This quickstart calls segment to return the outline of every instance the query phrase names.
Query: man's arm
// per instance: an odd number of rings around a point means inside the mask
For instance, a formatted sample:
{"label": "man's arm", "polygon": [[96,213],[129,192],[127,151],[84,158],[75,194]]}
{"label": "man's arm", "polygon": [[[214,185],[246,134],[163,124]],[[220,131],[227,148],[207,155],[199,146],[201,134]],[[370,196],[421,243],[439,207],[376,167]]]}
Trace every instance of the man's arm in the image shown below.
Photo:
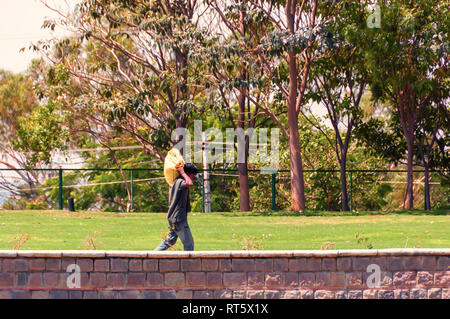
{"label": "man's arm", "polygon": [[178,167],[177,170],[184,179],[186,183],[186,187],[189,188],[193,186],[193,183],[190,177],[184,172],[184,168],[182,167]]}

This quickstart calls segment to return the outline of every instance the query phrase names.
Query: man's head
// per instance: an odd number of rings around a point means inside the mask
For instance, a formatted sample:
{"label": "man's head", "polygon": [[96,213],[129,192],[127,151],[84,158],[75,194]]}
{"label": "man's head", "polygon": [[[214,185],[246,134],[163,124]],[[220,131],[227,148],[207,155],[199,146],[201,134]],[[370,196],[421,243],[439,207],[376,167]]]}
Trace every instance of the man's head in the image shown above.
{"label": "man's head", "polygon": [[184,166],[184,172],[193,180],[198,178],[198,170],[196,166],[194,164],[190,163],[186,163]]}

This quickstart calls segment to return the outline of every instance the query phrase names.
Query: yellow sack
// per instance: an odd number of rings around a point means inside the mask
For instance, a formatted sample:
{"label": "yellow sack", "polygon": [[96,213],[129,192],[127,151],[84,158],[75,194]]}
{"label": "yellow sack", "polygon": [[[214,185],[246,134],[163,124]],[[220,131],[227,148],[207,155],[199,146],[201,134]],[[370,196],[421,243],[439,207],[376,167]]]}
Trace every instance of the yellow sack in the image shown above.
{"label": "yellow sack", "polygon": [[170,186],[172,186],[176,178],[180,175],[178,171],[177,170],[178,167],[183,167],[185,163],[184,162],[183,158],[179,150],[175,148],[174,148],[170,150],[165,158],[164,167],[164,176],[167,182]]}

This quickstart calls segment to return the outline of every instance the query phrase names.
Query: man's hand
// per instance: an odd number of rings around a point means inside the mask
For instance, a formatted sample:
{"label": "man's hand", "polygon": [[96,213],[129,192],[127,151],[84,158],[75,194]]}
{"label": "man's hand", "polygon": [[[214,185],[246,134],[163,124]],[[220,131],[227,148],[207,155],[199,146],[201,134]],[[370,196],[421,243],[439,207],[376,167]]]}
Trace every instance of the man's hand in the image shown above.
{"label": "man's hand", "polygon": [[184,168],[182,167],[178,167],[177,170],[184,179],[186,183],[186,187],[189,188],[193,186],[193,182],[191,178],[184,172]]}

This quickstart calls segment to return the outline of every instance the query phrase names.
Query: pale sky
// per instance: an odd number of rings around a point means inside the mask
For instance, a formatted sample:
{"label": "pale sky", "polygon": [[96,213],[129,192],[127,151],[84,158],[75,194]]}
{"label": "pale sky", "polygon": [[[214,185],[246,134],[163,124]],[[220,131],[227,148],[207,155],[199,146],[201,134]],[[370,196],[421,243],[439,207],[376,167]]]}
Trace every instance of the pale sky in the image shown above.
{"label": "pale sky", "polygon": [[[25,71],[33,58],[39,58],[39,55],[29,50],[28,48],[32,42],[35,43],[40,40],[52,38],[54,36],[62,33],[62,31],[57,29],[53,32],[48,29],[41,28],[44,21],[48,18],[55,18],[56,14],[43,5],[39,0],[0,0],[0,69],[11,71],[16,73]],[[65,3],[64,0],[53,1],[48,3]],[[27,49],[23,52],[19,52],[23,47]]]}

